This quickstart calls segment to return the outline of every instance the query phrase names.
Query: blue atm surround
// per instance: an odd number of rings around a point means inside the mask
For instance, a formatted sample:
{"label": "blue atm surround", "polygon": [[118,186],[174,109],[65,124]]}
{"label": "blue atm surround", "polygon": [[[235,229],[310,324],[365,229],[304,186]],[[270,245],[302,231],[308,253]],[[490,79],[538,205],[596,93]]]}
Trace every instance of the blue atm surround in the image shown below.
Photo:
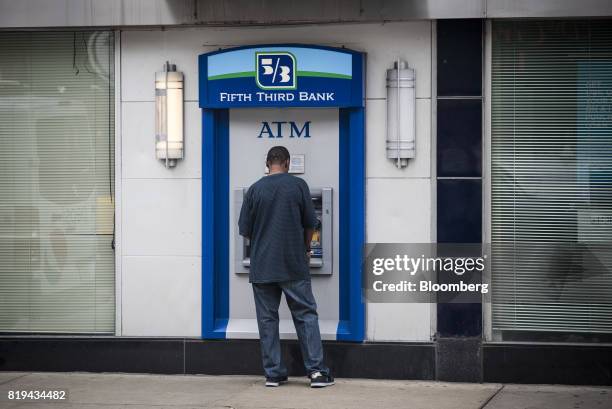
{"label": "blue atm surround", "polygon": [[[353,341],[364,341],[365,315],[361,284],[362,255],[365,236],[365,156],[364,103],[365,54],[345,49],[294,44],[276,44],[233,48],[199,55],[199,103],[202,113],[202,339],[225,339],[229,313],[229,109],[255,107],[339,107],[339,270],[339,321],[336,340]],[[288,75],[295,75],[290,83],[297,83],[294,89],[263,89],[256,82],[257,71],[264,72],[256,67],[256,53],[291,54],[297,61],[293,69],[287,69]],[[293,101],[258,101],[257,94],[261,95],[279,93],[295,95]],[[300,92],[331,97],[325,100],[299,100]],[[251,101],[240,98],[230,101],[221,94],[252,94]]]}

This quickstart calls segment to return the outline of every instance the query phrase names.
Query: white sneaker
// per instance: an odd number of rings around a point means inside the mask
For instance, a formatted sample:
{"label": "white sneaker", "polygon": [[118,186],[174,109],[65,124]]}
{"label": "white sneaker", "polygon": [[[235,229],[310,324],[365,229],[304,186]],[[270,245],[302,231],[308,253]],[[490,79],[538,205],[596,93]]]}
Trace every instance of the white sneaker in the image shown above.
{"label": "white sneaker", "polygon": [[310,376],[311,383],[310,384],[311,388],[319,388],[334,385],[334,380],[331,376],[326,374],[322,374],[322,373],[318,371],[313,373]]}
{"label": "white sneaker", "polygon": [[280,384],[287,382],[288,378],[286,376],[284,377],[270,378],[266,378],[265,386],[268,387],[276,387],[280,386]]}

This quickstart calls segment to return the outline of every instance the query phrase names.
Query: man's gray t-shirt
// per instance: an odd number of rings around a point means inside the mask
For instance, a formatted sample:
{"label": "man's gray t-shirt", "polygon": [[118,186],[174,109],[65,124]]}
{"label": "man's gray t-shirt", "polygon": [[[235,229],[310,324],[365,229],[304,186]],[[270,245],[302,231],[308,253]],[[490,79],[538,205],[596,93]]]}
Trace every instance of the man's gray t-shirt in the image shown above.
{"label": "man's gray t-shirt", "polygon": [[286,173],[277,173],[263,177],[250,187],[244,197],[239,219],[239,233],[243,236],[251,238],[249,282],[256,283],[278,282],[310,278],[309,268],[304,240],[304,229],[315,227],[318,222],[307,183],[302,179]]}

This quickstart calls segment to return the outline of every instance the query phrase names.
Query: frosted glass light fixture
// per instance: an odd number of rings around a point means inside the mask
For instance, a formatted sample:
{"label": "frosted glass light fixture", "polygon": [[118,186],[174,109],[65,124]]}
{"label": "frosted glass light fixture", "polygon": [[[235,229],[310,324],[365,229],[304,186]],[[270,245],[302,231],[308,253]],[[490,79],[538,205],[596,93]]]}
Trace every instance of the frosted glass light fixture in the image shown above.
{"label": "frosted glass light fixture", "polygon": [[415,157],[415,135],[416,131],[415,118],[415,73],[414,69],[408,67],[405,61],[397,60],[394,64],[394,68],[387,70],[386,80],[387,86],[387,139],[386,143],[387,159],[394,159],[397,168],[402,168],[408,165],[408,159]]}
{"label": "frosted glass light fixture", "polygon": [[156,123],[155,127],[156,137],[156,158],[164,161],[167,169],[176,166],[178,159],[183,159],[184,147],[183,122],[183,73],[176,70],[176,65],[166,62],[163,71],[155,73],[155,95],[156,113],[155,119]]}

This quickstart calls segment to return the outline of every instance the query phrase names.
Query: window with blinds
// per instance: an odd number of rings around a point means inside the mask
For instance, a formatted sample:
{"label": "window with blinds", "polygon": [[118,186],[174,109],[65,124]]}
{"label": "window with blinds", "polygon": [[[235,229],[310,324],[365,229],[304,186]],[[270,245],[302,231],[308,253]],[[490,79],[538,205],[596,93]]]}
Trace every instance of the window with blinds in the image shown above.
{"label": "window with blinds", "polygon": [[612,335],[612,22],[608,21],[496,21],[492,23],[491,145],[492,328],[495,340],[536,338],[562,340],[587,340]]}
{"label": "window with blinds", "polygon": [[0,34],[0,333],[113,333],[115,319],[113,230],[114,226],[114,41],[112,32],[5,32]]}

